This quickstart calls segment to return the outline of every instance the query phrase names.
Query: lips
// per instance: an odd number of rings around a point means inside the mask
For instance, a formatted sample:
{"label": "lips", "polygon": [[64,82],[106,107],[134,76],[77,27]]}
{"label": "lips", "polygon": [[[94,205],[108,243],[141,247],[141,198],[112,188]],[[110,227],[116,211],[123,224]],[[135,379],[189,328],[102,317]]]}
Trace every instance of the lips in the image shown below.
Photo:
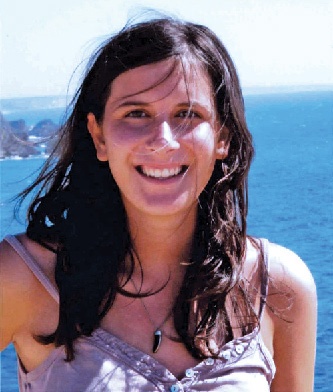
{"label": "lips", "polygon": [[188,166],[184,165],[182,165],[172,168],[153,168],[146,166],[138,166],[137,169],[140,173],[148,177],[160,179],[166,179],[174,177],[180,174],[182,174],[187,170]]}

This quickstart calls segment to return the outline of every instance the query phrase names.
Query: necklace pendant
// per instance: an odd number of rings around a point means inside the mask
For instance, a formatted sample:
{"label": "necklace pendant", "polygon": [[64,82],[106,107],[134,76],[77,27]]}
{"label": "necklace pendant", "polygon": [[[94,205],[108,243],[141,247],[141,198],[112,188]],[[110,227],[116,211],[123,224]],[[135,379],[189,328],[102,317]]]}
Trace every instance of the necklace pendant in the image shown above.
{"label": "necklace pendant", "polygon": [[162,331],[160,330],[156,330],[154,333],[154,337],[153,350],[152,348],[153,353],[156,353],[158,350],[161,344],[162,338]]}

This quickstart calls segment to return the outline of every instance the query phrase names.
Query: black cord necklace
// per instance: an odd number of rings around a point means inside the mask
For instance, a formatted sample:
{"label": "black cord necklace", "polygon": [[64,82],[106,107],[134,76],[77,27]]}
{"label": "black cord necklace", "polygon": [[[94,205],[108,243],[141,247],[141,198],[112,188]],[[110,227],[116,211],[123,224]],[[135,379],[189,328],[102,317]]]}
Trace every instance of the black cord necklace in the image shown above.
{"label": "black cord necklace", "polygon": [[[163,326],[171,316],[173,312],[173,308],[171,308],[171,309],[163,321],[157,327],[151,316],[142,298],[143,297],[138,297],[146,313],[148,318],[154,329],[153,343],[152,352],[156,353],[160,347],[162,340],[163,335],[168,336],[163,330],[162,328]],[[134,279],[130,279],[138,295],[139,291],[136,286],[133,280]]]}

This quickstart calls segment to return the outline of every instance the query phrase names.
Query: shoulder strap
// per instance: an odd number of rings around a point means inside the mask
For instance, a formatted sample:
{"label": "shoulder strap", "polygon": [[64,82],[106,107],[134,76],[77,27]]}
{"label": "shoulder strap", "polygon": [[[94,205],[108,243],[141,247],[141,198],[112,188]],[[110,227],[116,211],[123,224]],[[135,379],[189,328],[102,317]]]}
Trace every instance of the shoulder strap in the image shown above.
{"label": "shoulder strap", "polygon": [[269,272],[269,256],[268,251],[269,243],[267,239],[262,239],[260,240],[261,244],[261,249],[263,253],[262,258],[263,256],[263,262],[261,266],[261,294],[260,299],[259,316],[259,320],[261,320],[264,308],[266,304],[267,294],[268,294]]}
{"label": "shoulder strap", "polygon": [[45,289],[58,304],[59,302],[59,294],[57,290],[42,270],[36,261],[16,237],[11,235],[9,235],[4,238],[5,242],[6,240],[22,259],[27,266],[42,285]]}

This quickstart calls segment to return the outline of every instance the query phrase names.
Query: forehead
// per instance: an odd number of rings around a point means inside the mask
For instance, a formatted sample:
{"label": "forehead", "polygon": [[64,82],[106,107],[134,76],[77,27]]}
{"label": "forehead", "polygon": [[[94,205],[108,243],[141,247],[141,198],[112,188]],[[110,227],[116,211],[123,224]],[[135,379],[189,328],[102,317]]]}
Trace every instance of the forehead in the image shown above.
{"label": "forehead", "polygon": [[203,68],[197,61],[182,61],[172,58],[158,62],[138,67],[127,71],[121,74],[112,82],[109,100],[116,101],[121,101],[130,97],[143,98],[148,98],[152,101],[157,101],[170,96],[175,96],[186,101],[192,101],[209,100],[212,104],[213,94],[210,79],[207,72]]}

